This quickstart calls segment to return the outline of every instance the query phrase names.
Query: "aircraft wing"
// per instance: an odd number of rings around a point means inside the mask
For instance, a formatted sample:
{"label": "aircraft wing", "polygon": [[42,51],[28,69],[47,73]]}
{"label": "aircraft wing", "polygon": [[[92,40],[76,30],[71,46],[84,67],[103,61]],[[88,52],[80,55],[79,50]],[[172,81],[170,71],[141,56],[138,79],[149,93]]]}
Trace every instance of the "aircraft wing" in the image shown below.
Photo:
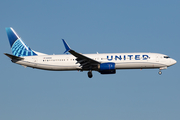
{"label": "aircraft wing", "polygon": [[83,55],[84,54],[81,54],[71,49],[67,43],[66,43],[64,39],[62,39],[63,42],[66,49],[66,51],[64,53],[68,52],[72,54],[72,55],[76,57],[76,59],[77,63],[75,64],[80,63],[81,65],[80,66],[84,69],[92,69],[90,68],[94,65],[97,65],[101,63],[88,57]]}

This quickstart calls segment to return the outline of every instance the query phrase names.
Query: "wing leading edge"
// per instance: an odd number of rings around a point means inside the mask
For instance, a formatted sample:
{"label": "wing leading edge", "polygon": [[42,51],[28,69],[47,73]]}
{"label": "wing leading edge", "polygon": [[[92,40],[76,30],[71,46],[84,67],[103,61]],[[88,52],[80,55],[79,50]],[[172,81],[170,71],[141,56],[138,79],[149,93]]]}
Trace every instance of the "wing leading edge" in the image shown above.
{"label": "wing leading edge", "polygon": [[99,65],[97,64],[101,64],[101,63],[86,56],[84,56],[84,55],[77,52],[71,49],[64,39],[62,39],[63,42],[66,49],[66,51],[64,53],[68,52],[72,54],[72,55],[76,57],[76,59],[77,63],[75,64],[81,63],[80,64],[80,67],[82,67],[82,69],[90,70],[94,68],[92,67]]}

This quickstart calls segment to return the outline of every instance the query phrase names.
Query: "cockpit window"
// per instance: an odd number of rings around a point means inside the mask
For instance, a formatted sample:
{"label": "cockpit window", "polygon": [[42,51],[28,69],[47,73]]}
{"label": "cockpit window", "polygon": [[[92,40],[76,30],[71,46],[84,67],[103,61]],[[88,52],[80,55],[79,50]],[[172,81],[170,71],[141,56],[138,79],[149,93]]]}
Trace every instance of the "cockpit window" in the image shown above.
{"label": "cockpit window", "polygon": [[164,58],[171,58],[168,56],[164,56]]}

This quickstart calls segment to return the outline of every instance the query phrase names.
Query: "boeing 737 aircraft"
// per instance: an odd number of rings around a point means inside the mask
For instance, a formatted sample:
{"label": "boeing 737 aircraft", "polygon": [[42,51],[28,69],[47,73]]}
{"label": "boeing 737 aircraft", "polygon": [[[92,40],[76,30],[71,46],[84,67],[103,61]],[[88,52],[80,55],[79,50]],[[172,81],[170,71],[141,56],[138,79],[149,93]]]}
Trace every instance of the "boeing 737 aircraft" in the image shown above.
{"label": "boeing 737 aircraft", "polygon": [[28,46],[24,43],[17,33],[12,29],[14,28],[8,27],[10,28],[6,28],[7,35],[9,39],[10,46],[13,54],[3,53],[10,58],[13,63],[19,64],[25,67],[29,67],[46,70],[59,71],[68,71],[73,70],[88,71],[88,77],[92,79],[92,71],[97,71],[102,74],[114,74],[116,73],[116,69],[152,69],[156,68],[159,69],[159,74],[161,75],[162,74],[161,70],[173,65],[176,64],[176,60],[173,59],[166,55],[157,53],[118,53],[88,54],[82,54],[75,51],[70,48],[66,41],[62,39],[63,42],[66,50],[64,53],[68,52],[71,54],[53,55],[49,55],[37,52],[33,50]]}

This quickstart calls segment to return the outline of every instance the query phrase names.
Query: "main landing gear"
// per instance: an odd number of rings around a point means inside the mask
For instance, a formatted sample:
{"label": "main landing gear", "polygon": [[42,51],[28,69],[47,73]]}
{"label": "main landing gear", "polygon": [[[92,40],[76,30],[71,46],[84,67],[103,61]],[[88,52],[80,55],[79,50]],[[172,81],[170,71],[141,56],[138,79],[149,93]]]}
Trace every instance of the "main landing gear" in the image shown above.
{"label": "main landing gear", "polygon": [[88,77],[90,78],[94,77],[93,76],[91,69],[88,73]]}

